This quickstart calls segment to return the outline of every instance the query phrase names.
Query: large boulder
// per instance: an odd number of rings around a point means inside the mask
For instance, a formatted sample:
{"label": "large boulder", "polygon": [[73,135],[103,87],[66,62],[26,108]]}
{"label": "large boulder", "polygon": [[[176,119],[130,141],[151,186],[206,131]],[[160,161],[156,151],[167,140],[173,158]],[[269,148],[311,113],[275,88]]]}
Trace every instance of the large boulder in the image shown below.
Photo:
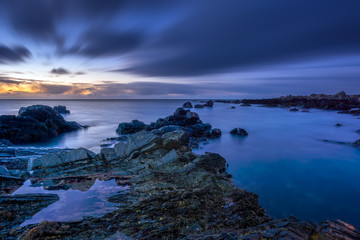
{"label": "large boulder", "polygon": [[23,143],[41,141],[46,140],[50,138],[55,137],[62,133],[76,130],[82,128],[82,126],[75,122],[69,122],[64,119],[59,113],[52,108],[48,106],[40,105],[34,105],[29,107],[22,107],[19,111],[18,116],[12,115],[4,115],[0,116],[0,139],[5,139],[10,141],[13,143]]}
{"label": "large boulder", "polygon": [[137,120],[134,120],[129,123],[127,122],[120,123],[116,131],[120,134],[132,134],[143,130],[146,128],[146,124],[142,122]]}

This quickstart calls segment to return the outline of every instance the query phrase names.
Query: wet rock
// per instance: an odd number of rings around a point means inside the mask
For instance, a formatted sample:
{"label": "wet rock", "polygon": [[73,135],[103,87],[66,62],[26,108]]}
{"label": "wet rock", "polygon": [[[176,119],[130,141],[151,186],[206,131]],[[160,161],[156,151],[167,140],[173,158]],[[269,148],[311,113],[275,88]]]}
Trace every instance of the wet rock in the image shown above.
{"label": "wet rock", "polygon": [[248,103],[242,103],[240,106],[247,107],[252,105]]}
{"label": "wet rock", "polygon": [[163,140],[163,145],[165,149],[177,149],[184,145],[188,145],[189,141],[189,133],[185,131],[181,130],[177,130],[165,134],[161,137],[165,140]]}
{"label": "wet rock", "polygon": [[5,196],[0,196],[0,236],[9,236],[11,229],[15,227],[31,217],[42,209],[59,200],[59,197],[55,194],[19,194],[15,195]]}
{"label": "wet rock", "polygon": [[137,120],[134,120],[129,123],[123,122],[125,123],[120,123],[116,131],[117,131],[118,134],[130,134],[138,132],[143,130],[146,128],[146,124],[142,122]]}
{"label": "wet rock", "polygon": [[193,106],[191,102],[186,102],[183,104],[183,108],[193,108]]}
{"label": "wet rock", "polygon": [[211,100],[207,101],[204,105],[204,107],[213,107],[214,102]]}
{"label": "wet rock", "polygon": [[307,109],[305,109],[300,112],[302,112],[306,113],[311,112]]}
{"label": "wet rock", "polygon": [[6,167],[0,165],[0,176],[10,176],[10,173]]}
{"label": "wet rock", "polygon": [[14,145],[8,140],[4,139],[0,139],[0,147],[5,147]]}
{"label": "wet rock", "polygon": [[292,108],[288,111],[295,112],[299,111],[300,110],[296,108]]}
{"label": "wet rock", "polygon": [[236,107],[235,106],[231,106],[230,109],[235,109]]}
{"label": "wet rock", "polygon": [[241,128],[235,128],[231,130],[230,133],[230,134],[234,135],[243,136],[248,136],[248,134],[246,130]]}
{"label": "wet rock", "polygon": [[356,141],[351,144],[353,147],[360,148],[360,139]]}
{"label": "wet rock", "polygon": [[34,160],[32,164],[32,171],[33,169],[32,177],[45,177],[82,175],[88,174],[94,171],[100,171],[103,163],[102,160],[96,158],[96,154],[88,150],[83,148],[71,150],[69,151],[65,150],[55,153],[51,153],[43,156]]}
{"label": "wet rock", "polygon": [[197,104],[193,107],[198,108],[204,108],[204,105],[200,104]]}
{"label": "wet rock", "polygon": [[75,122],[69,122],[64,119],[61,115],[52,108],[48,106],[40,105],[35,105],[28,107],[22,107],[19,111],[18,116],[10,115],[6,115],[0,116],[0,138],[9,140],[13,143],[23,143],[40,141],[55,137],[62,133],[63,133],[80,129],[82,126]]}
{"label": "wet rock", "polygon": [[212,139],[216,138],[220,138],[222,134],[222,131],[220,129],[216,128],[215,128],[211,130],[209,138],[213,138]]}
{"label": "wet rock", "polygon": [[60,105],[56,106],[54,106],[53,109],[60,114],[70,114],[70,110],[67,109],[66,106]]}
{"label": "wet rock", "polygon": [[334,126],[339,127],[343,126],[343,124],[338,123]]}

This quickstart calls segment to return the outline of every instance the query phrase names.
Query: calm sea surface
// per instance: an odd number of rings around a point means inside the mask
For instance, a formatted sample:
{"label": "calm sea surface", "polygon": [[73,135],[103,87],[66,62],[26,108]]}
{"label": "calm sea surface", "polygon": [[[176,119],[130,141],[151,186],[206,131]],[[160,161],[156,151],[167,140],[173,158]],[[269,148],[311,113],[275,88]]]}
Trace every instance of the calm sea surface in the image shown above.
{"label": "calm sea surface", "polygon": [[[325,219],[341,219],[356,225],[360,225],[360,150],[344,145],[340,145],[323,142],[322,139],[352,142],[360,138],[356,130],[360,130],[360,119],[350,115],[345,115],[327,111],[313,110],[309,113],[295,112],[290,112],[285,108],[242,107],[233,104],[215,103],[213,108],[191,109],[199,114],[202,121],[210,123],[223,131],[223,136],[219,139],[202,146],[194,151],[198,153],[213,152],[221,154],[229,163],[229,171],[233,176],[234,181],[237,186],[258,194],[260,203],[271,216],[278,218],[292,215],[302,220],[321,221]],[[176,108],[181,106],[184,100],[92,100],[80,101],[58,100],[54,101],[46,100],[0,100],[0,114],[16,114],[20,107],[36,104],[55,105],[65,105],[71,111],[70,115],[65,116],[66,120],[76,121],[83,125],[90,125],[88,129],[66,134],[49,142],[31,145],[38,147],[68,147],[72,148],[83,147],[98,152],[103,139],[117,136],[115,131],[119,123],[136,119],[149,123],[159,118],[172,114]],[[230,129],[240,127],[246,129],[250,134],[246,137],[236,137],[229,134]],[[335,123],[342,123],[343,127],[335,127]],[[234,105],[236,109],[229,109]]]}

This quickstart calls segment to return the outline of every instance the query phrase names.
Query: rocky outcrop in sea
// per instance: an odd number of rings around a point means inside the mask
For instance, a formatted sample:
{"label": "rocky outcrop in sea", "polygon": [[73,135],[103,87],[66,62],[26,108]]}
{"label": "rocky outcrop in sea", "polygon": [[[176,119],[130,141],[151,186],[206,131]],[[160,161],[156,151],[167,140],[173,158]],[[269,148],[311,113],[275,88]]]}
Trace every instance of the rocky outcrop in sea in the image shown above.
{"label": "rocky outcrop in sea", "polygon": [[[161,136],[169,132],[177,130],[186,131],[190,140],[190,145],[193,147],[197,147],[199,143],[205,141],[208,139],[220,138],[221,134],[221,130],[216,128],[212,128],[211,124],[202,122],[198,114],[189,110],[185,110],[184,108],[178,108],[173,114],[164,118],[160,118],[155,122],[153,122],[148,125],[138,120],[134,120],[129,123],[120,123],[117,130],[118,134],[128,134],[135,133],[140,131],[145,130],[149,131],[159,136]],[[212,103],[207,102],[206,104],[210,104],[212,107]]]}
{"label": "rocky outcrop in sea", "polygon": [[66,121],[58,111],[48,106],[40,105],[34,105],[27,107],[22,107],[19,111],[17,116],[13,115],[4,115],[0,116],[0,139],[6,139],[13,143],[25,143],[43,141],[57,136],[63,133],[81,129],[82,127],[79,123]]}

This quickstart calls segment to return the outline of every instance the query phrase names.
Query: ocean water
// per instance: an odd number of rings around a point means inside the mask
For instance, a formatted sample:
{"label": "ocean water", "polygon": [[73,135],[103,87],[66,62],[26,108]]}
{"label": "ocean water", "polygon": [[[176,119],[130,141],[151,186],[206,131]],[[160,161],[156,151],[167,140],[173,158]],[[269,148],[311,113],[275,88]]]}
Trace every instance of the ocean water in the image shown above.
{"label": "ocean water", "polygon": [[[256,106],[244,107],[234,104],[215,103],[213,108],[191,109],[199,114],[202,121],[210,123],[224,132],[220,139],[213,140],[193,151],[198,153],[213,152],[221,154],[229,164],[228,170],[233,176],[234,183],[239,187],[258,194],[260,203],[270,215],[276,218],[294,216],[299,219],[319,222],[326,219],[341,219],[355,225],[360,225],[360,150],[349,146],[324,142],[323,139],[339,141],[352,142],[360,138],[356,130],[360,129],[360,118],[349,115],[340,114],[330,111],[312,110],[308,113],[298,112],[291,112],[285,108],[267,108]],[[161,117],[168,116],[183,104],[184,100],[86,100],[82,101],[62,100],[1,100],[0,105],[0,114],[16,114],[20,107],[36,104],[57,105],[66,105],[72,114],[64,116],[67,120],[76,121],[84,125],[90,125],[88,129],[65,134],[48,142],[34,144],[30,146],[69,147],[73,148],[82,147],[98,152],[103,139],[117,136],[115,131],[119,123],[136,119],[149,123]],[[246,138],[229,135],[229,131],[236,126],[246,129],[249,134]],[[342,123],[343,127],[336,127],[335,123]],[[235,109],[229,108],[236,105]]]}

